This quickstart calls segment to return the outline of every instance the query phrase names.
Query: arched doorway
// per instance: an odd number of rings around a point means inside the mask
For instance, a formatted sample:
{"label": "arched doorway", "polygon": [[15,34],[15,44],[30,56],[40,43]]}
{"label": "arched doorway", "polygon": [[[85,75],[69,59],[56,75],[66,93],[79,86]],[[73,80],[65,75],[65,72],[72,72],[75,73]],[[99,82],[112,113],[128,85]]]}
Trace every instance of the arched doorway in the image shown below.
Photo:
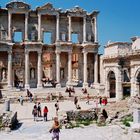
{"label": "arched doorway", "polygon": [[109,92],[110,98],[115,98],[116,96],[116,82],[115,73],[112,71],[110,71],[108,75],[109,87]]}

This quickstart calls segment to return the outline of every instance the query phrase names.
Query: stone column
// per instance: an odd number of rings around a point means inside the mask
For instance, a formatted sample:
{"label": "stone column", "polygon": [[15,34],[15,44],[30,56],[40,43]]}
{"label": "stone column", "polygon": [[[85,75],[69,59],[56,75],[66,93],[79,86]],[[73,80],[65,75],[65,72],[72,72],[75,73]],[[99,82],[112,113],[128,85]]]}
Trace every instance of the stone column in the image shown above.
{"label": "stone column", "polygon": [[83,43],[86,42],[86,16],[84,16],[83,19]]}
{"label": "stone column", "polygon": [[60,52],[56,51],[56,80],[58,84],[55,86],[60,87]]}
{"label": "stone column", "polygon": [[8,40],[11,40],[11,19],[12,15],[9,11],[8,13]]}
{"label": "stone column", "polygon": [[68,52],[68,80],[67,85],[70,86],[71,85],[72,77],[71,79],[72,74],[71,76],[72,72],[72,52]]}
{"label": "stone column", "polygon": [[116,100],[118,101],[122,99],[123,99],[123,95],[122,86],[122,78],[121,69],[118,65],[118,67],[116,67],[116,76],[115,74],[116,80]]}
{"label": "stone column", "polygon": [[94,84],[97,84],[98,82],[98,54],[95,54],[94,57]]}
{"label": "stone column", "polygon": [[38,41],[41,41],[41,14],[38,14]]}
{"label": "stone column", "polygon": [[85,50],[83,53],[83,58],[84,64],[83,62],[84,66],[83,65],[84,69],[83,74],[84,75],[83,80],[83,86],[84,88],[88,87],[87,78],[87,54],[88,54]]}
{"label": "stone column", "polygon": [[11,89],[12,87],[12,51],[8,51],[8,86],[7,84],[8,89]]}
{"label": "stone column", "polygon": [[59,41],[59,34],[60,36],[59,29],[59,15],[56,15],[56,41]]}
{"label": "stone column", "polygon": [[68,30],[68,41],[71,42],[71,16],[68,16],[69,27]]}
{"label": "stone column", "polygon": [[26,13],[25,16],[25,40],[28,40],[28,13]]}
{"label": "stone column", "polygon": [[43,53],[39,52],[38,53],[38,63],[37,68],[38,66],[38,73],[37,71],[38,75],[38,79],[37,88],[42,88],[42,81],[41,83],[42,77],[42,68],[41,55]]}
{"label": "stone column", "polygon": [[95,40],[95,42],[98,42],[98,38],[97,29],[97,17],[98,16],[94,17],[94,33],[95,31],[94,35],[96,36],[94,36]]}
{"label": "stone column", "polygon": [[29,51],[27,50],[25,50],[25,89],[29,89],[30,88],[29,83]]}

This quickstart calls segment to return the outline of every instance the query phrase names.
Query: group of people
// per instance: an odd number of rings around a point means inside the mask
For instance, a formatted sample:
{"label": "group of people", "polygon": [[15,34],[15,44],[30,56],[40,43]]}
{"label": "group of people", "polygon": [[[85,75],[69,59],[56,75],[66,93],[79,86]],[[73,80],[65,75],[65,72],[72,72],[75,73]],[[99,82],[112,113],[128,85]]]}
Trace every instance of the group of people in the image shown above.
{"label": "group of people", "polygon": [[[41,109],[42,111],[41,107],[41,103],[39,101],[38,106],[36,103],[34,106],[32,112],[34,119],[34,121],[37,121],[37,117],[42,117],[42,113]],[[49,120],[47,119],[48,109],[46,105],[43,110],[43,114],[44,120],[45,121]]]}
{"label": "group of people", "polygon": [[69,93],[69,97],[71,97],[71,93],[75,93],[75,91],[74,87],[67,87],[65,92],[68,92]]}

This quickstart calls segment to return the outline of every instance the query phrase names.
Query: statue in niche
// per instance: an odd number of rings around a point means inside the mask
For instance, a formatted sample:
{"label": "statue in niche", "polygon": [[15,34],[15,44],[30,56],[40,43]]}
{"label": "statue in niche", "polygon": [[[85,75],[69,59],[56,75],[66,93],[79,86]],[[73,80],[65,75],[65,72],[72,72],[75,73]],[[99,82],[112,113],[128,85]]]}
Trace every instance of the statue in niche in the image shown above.
{"label": "statue in niche", "polygon": [[35,77],[35,69],[33,68],[31,68],[31,79],[34,79]]}
{"label": "statue in niche", "polygon": [[3,81],[6,80],[6,69],[4,69],[6,68],[2,69],[2,79]]}

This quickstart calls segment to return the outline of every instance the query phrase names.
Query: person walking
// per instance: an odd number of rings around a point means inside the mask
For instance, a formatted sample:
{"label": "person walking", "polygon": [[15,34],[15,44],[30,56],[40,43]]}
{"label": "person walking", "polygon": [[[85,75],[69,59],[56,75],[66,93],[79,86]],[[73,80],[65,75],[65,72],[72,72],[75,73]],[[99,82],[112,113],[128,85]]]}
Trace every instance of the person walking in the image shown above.
{"label": "person walking", "polygon": [[49,120],[47,118],[48,110],[47,106],[45,106],[43,111],[44,115],[44,121],[45,121]]}
{"label": "person walking", "polygon": [[37,109],[38,117],[39,117],[43,116],[41,114],[41,103],[39,101]]}
{"label": "person walking", "polygon": [[54,139],[59,140],[60,127],[59,122],[57,116],[56,118],[55,116],[54,121],[52,128],[48,131],[51,133],[53,133],[52,140],[56,140]]}
{"label": "person walking", "polygon": [[90,97],[88,93],[87,95],[87,99],[86,104],[89,104]]}
{"label": "person walking", "polygon": [[75,96],[74,101],[75,106],[77,109],[78,100],[77,96]]}
{"label": "person walking", "polygon": [[23,105],[23,95],[22,97],[21,95],[19,100],[21,105]]}
{"label": "person walking", "polygon": [[34,116],[34,121],[38,120],[37,119],[37,114],[38,110],[37,112],[37,106],[35,104],[32,111],[33,118]]}
{"label": "person walking", "polygon": [[59,105],[59,101],[57,100],[56,104],[55,102],[56,115],[57,117],[58,115]]}

